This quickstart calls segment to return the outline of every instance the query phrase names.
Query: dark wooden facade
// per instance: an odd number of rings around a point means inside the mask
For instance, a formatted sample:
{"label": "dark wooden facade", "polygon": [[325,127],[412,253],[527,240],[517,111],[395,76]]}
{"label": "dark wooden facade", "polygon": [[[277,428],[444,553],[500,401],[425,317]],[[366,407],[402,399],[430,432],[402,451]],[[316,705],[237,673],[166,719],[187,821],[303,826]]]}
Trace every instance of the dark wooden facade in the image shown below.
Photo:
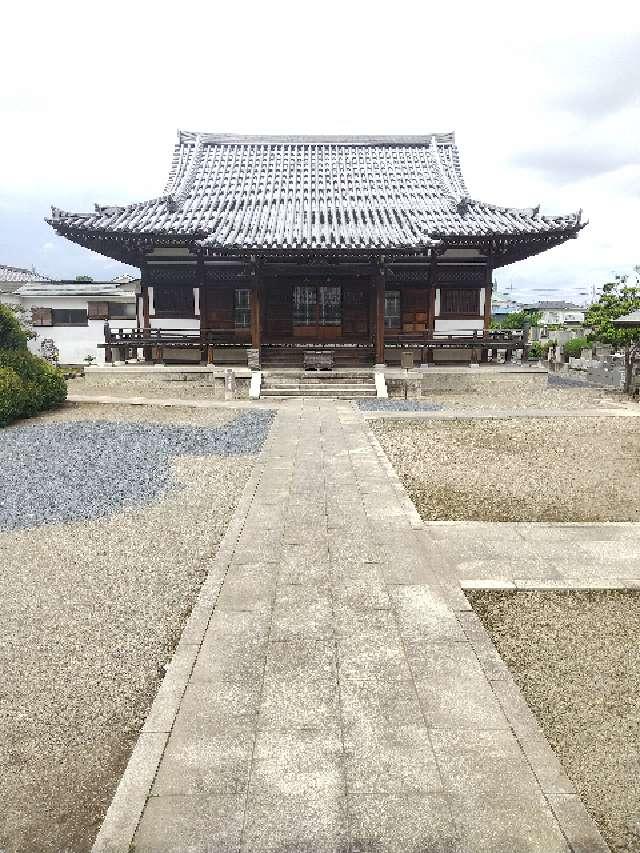
{"label": "dark wooden facade", "polygon": [[376,264],[369,261],[303,262],[274,262],[256,257],[237,261],[184,257],[147,258],[142,267],[143,328],[163,329],[163,320],[197,322],[203,348],[209,341],[219,346],[254,348],[275,347],[296,349],[319,346],[354,350],[354,360],[362,361],[364,351],[369,351],[369,360],[384,363],[384,346],[416,345],[448,332],[441,321],[453,322],[455,336],[480,332],[488,325],[491,281],[491,267],[485,259],[465,263],[439,262],[436,256],[419,259],[406,259]]}

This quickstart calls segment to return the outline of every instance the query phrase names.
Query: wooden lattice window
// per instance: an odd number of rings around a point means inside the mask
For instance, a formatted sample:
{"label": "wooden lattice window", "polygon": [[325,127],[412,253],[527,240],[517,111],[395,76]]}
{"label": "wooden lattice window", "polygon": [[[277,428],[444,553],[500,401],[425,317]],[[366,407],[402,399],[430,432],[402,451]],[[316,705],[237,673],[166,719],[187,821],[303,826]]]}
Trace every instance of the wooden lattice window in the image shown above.
{"label": "wooden lattice window", "polygon": [[240,329],[245,329],[250,328],[251,322],[251,314],[250,291],[248,288],[238,288],[234,290],[234,327]]}
{"label": "wooden lattice window", "polygon": [[137,316],[136,308],[136,304],[132,302],[126,303],[110,302],[108,305],[108,315],[109,319],[130,320],[135,320]]}
{"label": "wooden lattice window", "polygon": [[193,289],[192,287],[179,285],[167,285],[163,284],[154,286],[153,294],[154,310],[157,316],[163,315],[166,317],[195,317],[195,303]]}
{"label": "wooden lattice window", "polygon": [[109,318],[109,303],[105,301],[88,301],[88,320],[105,320]]}
{"label": "wooden lattice window", "polygon": [[50,308],[36,307],[31,308],[32,314],[32,326],[53,326],[52,311]]}
{"label": "wooden lattice window", "polygon": [[400,328],[401,324],[401,294],[400,290],[385,290],[384,299],[384,324],[385,328],[394,329]]}
{"label": "wooden lattice window", "polygon": [[480,291],[476,288],[455,289],[443,288],[441,291],[441,314],[462,315],[479,315],[480,311]]}
{"label": "wooden lattice window", "polygon": [[52,309],[52,326],[88,326],[88,315],[86,309]]}

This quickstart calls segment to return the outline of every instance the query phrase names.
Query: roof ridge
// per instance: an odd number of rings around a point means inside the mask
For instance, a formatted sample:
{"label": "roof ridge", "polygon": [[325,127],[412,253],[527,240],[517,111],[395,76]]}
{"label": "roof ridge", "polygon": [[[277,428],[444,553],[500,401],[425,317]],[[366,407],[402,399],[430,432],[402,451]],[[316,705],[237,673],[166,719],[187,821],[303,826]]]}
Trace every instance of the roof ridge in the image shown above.
{"label": "roof ridge", "polygon": [[282,134],[251,134],[219,133],[178,130],[178,145],[190,143],[197,144],[199,139],[201,144],[255,144],[274,145],[279,144],[365,146],[409,146],[413,145],[424,146],[430,145],[434,138],[438,144],[455,144],[455,131],[414,135],[362,135]]}

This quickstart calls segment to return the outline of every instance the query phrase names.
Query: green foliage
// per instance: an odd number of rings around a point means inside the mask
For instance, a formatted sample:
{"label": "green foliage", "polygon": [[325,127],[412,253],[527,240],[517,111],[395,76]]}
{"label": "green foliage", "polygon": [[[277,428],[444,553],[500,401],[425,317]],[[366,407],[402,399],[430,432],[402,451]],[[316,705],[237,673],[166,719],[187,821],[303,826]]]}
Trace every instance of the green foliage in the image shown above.
{"label": "green foliage", "polygon": [[538,325],[541,316],[541,312],[518,311],[507,315],[499,319],[492,319],[491,324],[491,328],[498,329],[521,329],[526,325],[533,327]]}
{"label": "green foliage", "polygon": [[16,314],[8,306],[0,305],[0,349],[17,350],[26,350],[29,334],[22,327]]}
{"label": "green foliage", "polygon": [[4,426],[11,421],[21,417],[31,417],[44,410],[61,405],[67,397],[67,385],[61,372],[27,350],[7,349],[0,349],[0,426]]}
{"label": "green foliage", "polygon": [[590,346],[587,337],[577,337],[566,342],[563,346],[563,350],[564,354],[577,358],[580,357],[582,350]]}
{"label": "green foliage", "polygon": [[26,403],[27,392],[24,384],[16,372],[9,368],[0,367],[0,427],[5,426],[22,416]]}
{"label": "green foliage", "polygon": [[543,353],[542,346],[540,341],[534,341],[529,344],[528,352],[529,358],[538,359],[542,357]]}
{"label": "green foliage", "polygon": [[91,276],[85,275],[75,276],[75,281],[78,282],[93,282],[93,278]]}
{"label": "green foliage", "polygon": [[598,301],[588,308],[585,318],[585,325],[592,329],[588,339],[623,347],[640,338],[640,330],[636,328],[615,328],[612,321],[633,311],[640,310],[640,286],[628,283],[627,277],[619,277],[615,281],[605,284]]}

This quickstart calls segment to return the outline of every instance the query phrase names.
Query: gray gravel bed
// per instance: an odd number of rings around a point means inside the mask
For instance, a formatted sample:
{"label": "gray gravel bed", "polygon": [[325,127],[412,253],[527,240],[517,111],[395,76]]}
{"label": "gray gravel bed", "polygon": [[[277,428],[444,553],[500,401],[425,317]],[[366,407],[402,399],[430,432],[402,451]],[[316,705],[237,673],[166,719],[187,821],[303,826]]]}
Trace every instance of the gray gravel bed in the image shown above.
{"label": "gray gravel bed", "polygon": [[392,398],[386,399],[379,399],[374,398],[358,400],[356,402],[360,410],[367,411],[398,411],[402,412],[407,411],[439,411],[444,408],[442,405],[426,401],[397,399]]}
{"label": "gray gravel bed", "polygon": [[[255,453],[201,453],[201,435],[193,433],[194,442],[179,445],[188,455],[171,454],[167,462],[174,485],[142,505],[114,507],[103,517],[0,532],[0,786],[0,849],[11,851],[88,851],[110,802],[167,663],[254,464]],[[159,415],[223,426],[228,415],[141,407],[135,411],[136,422],[146,417],[154,431]],[[35,421],[53,427],[66,416],[83,422],[96,407],[81,405]],[[94,431],[94,455],[101,456],[105,440],[113,449],[111,424],[81,425]],[[243,443],[258,448],[266,422],[244,421],[255,425],[260,437]],[[62,444],[59,448],[73,467],[76,445]],[[33,461],[25,461],[25,477]],[[29,501],[38,502],[37,491]]]}
{"label": "gray gravel bed", "polygon": [[244,411],[227,424],[208,428],[183,425],[98,421],[56,421],[10,427],[0,432],[0,531],[24,527],[100,517],[124,506],[154,500],[174,484],[171,462],[178,455],[231,455],[256,453],[264,442],[272,417],[271,411]]}
{"label": "gray gravel bed", "polygon": [[612,851],[640,851],[640,644],[640,592],[626,591],[529,592],[487,591],[466,591],[468,596],[510,670],[569,776]]}
{"label": "gray gravel bed", "polygon": [[494,420],[403,420],[383,419],[371,422],[371,427],[408,490],[422,518],[428,520],[521,521],[640,521],[640,435],[635,419],[562,417]]}

